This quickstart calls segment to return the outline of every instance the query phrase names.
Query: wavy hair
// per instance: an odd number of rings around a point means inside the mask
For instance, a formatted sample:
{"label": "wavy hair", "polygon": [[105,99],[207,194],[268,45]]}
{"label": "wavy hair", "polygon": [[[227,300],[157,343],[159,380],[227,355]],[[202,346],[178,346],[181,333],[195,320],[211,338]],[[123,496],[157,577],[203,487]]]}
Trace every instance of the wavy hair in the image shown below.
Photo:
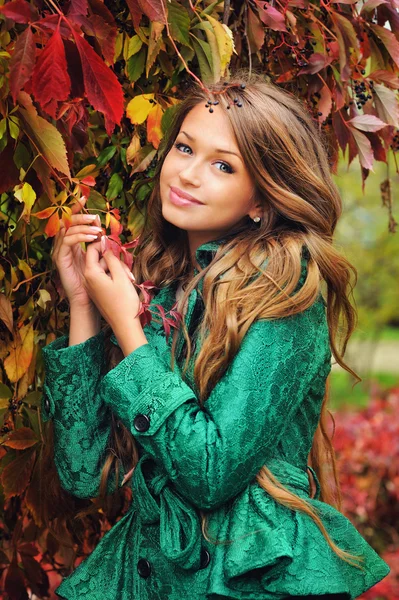
{"label": "wavy hair", "polygon": [[[228,368],[250,326],[258,319],[275,319],[299,313],[312,306],[321,290],[325,298],[331,351],[337,363],[360,381],[359,377],[343,360],[348,340],[356,326],[357,316],[354,306],[353,289],[357,279],[356,269],[333,245],[333,234],[342,210],[342,200],[331,176],[328,157],[328,142],[303,104],[292,94],[267,81],[263,74],[240,69],[229,80],[207,85],[208,89],[194,83],[177,106],[171,125],[161,142],[154,175],[140,183],[150,183],[151,192],[145,204],[136,204],[139,210],[145,210],[144,224],[133,267],[136,281],[152,280],[158,288],[180,282],[185,288],[178,307],[182,310],[192,290],[203,280],[204,313],[198,331],[200,350],[194,364],[194,377],[199,403],[203,406],[212,390]],[[171,149],[186,115],[196,106],[209,100],[218,101],[229,120],[246,167],[255,185],[256,200],[261,203],[263,215],[260,224],[256,224],[248,217],[219,248],[211,262],[194,277],[186,232],[163,219],[160,195],[160,176],[164,160]],[[341,496],[334,451],[327,427],[329,384],[328,377],[320,418],[308,460],[320,480],[321,500],[341,510]],[[110,451],[103,468],[99,496],[91,509],[78,514],[87,514],[106,500],[108,477],[114,472],[118,482],[119,460],[127,471],[135,467],[138,456],[135,439],[127,428],[113,418],[111,426]],[[284,487],[265,465],[256,476],[257,483],[280,504],[308,515],[319,527],[333,551],[346,562],[360,568],[361,559],[339,548],[329,536],[315,508],[309,503]],[[112,369],[123,357],[122,351],[109,341],[110,327],[105,328],[108,366]],[[301,272],[301,255],[304,245],[308,252],[308,272],[303,286],[295,293]],[[192,344],[183,321],[182,327],[187,349],[183,373],[184,378],[192,355]],[[174,368],[178,331],[174,330],[170,366]],[[206,517],[201,511],[202,532],[209,541]],[[242,107],[226,110],[228,102],[233,103],[236,97],[241,101]],[[328,484],[331,472],[335,483],[335,491]]]}

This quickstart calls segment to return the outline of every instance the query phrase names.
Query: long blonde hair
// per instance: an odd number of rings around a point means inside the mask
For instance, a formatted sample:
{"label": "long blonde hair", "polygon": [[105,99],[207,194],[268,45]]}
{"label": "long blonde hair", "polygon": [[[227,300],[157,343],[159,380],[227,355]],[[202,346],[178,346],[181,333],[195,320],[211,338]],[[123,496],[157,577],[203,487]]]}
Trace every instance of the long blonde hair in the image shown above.
{"label": "long blonde hair", "polygon": [[[326,141],[305,108],[296,97],[269,82],[259,73],[240,70],[229,79],[229,87],[223,87],[223,81],[210,85],[207,91],[195,83],[177,107],[171,126],[162,140],[154,176],[145,180],[153,186],[146,206],[146,218],[133,269],[137,281],[151,280],[160,288],[178,281],[186,285],[181,304],[185,303],[193,290],[203,278],[204,315],[199,329],[200,349],[194,365],[194,377],[200,404],[204,404],[212,390],[228,368],[250,326],[259,318],[279,318],[304,311],[314,302],[321,289],[326,297],[330,347],[336,362],[359,380],[359,376],[342,361],[347,342],[356,325],[356,312],[349,299],[357,278],[356,269],[333,247],[333,234],[342,210],[342,200],[330,174]],[[235,232],[234,238],[222,245],[210,263],[194,277],[186,233],[163,219],[160,198],[160,175],[163,163],[176,138],[185,117],[191,109],[209,99],[218,100],[222,108],[237,97],[242,101],[242,107],[225,111],[234,132],[239,149],[256,187],[256,196],[263,206],[263,217],[259,227],[251,219]],[[327,429],[329,380],[309,460],[320,481],[321,499],[341,510],[341,496],[333,447]],[[338,548],[329,536],[313,506],[284,487],[267,467],[263,466],[255,478],[260,486],[282,505],[306,513],[319,527],[333,551],[344,560],[356,567],[361,559]],[[137,464],[138,454],[134,438],[122,423],[117,428],[113,417],[111,450],[103,468],[99,499],[105,499],[108,475],[114,470],[118,479],[118,456],[127,470]],[[304,244],[309,252],[307,279],[300,290],[293,296],[301,271],[301,252]],[[124,355],[107,339],[109,368],[113,368]],[[183,322],[182,326],[187,345],[184,377],[192,354],[191,342]],[[335,479],[335,493],[327,481],[326,464]],[[171,367],[173,370],[178,331],[174,330]],[[201,512],[203,532],[206,537],[206,517]],[[214,94],[224,88],[223,95]],[[267,268],[262,268],[267,257]]]}

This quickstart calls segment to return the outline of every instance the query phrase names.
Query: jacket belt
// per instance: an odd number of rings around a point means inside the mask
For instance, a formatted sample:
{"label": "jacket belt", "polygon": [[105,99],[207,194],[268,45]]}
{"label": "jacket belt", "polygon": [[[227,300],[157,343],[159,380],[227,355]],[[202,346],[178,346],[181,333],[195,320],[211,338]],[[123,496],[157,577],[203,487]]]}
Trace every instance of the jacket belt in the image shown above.
{"label": "jacket belt", "polygon": [[[160,522],[160,546],[163,553],[168,560],[184,569],[196,569],[200,568],[201,544],[201,527],[199,515],[193,505],[176,492],[167,474],[160,473],[156,474],[149,480],[144,477],[143,467],[147,461],[154,466],[154,462],[150,455],[144,454],[136,465],[132,479],[132,488],[134,503],[142,523],[149,524]],[[291,489],[295,493],[309,497],[310,486],[307,472],[281,459],[274,458],[267,461],[266,465],[282,484]],[[316,474],[312,468],[308,466],[313,475],[316,485],[316,500],[320,494],[320,487]]]}
{"label": "jacket belt", "polygon": [[147,461],[154,462],[148,454],[144,454],[136,465],[132,479],[132,490],[134,502],[141,521],[146,524],[160,522],[160,545],[163,553],[167,559],[184,569],[196,569],[200,568],[201,544],[201,527],[199,517],[193,505],[186,500],[173,489],[173,485],[167,474],[156,474],[149,483],[143,475],[143,466]]}

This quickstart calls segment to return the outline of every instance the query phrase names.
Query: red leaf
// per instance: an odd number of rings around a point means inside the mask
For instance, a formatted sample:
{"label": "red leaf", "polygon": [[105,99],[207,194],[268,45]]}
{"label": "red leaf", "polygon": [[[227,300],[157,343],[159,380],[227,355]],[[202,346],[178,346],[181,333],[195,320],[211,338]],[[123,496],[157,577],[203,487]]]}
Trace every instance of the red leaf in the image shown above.
{"label": "red leaf", "polygon": [[272,6],[260,0],[255,0],[259,11],[259,16],[262,22],[273,30],[276,31],[283,31],[287,32],[285,21],[285,17],[282,13]]}
{"label": "red leaf", "polygon": [[155,21],[160,22],[165,24],[165,15],[162,6],[162,0],[138,0],[138,3],[142,11],[151,21]]}
{"label": "red leaf", "polygon": [[370,170],[374,172],[373,165],[373,161],[374,157],[370,141],[369,140],[366,135],[363,134],[359,131],[353,127],[350,127],[350,130],[355,140],[358,151],[360,163],[363,167]]}
{"label": "red leaf", "polygon": [[92,176],[86,176],[86,177],[82,179],[80,183],[89,186],[95,186],[96,182],[95,178]]}
{"label": "red leaf", "polygon": [[143,16],[143,12],[141,8],[136,0],[126,0],[132,19],[134,27],[137,28],[139,27],[142,16]]}
{"label": "red leaf", "polygon": [[370,24],[370,28],[375,35],[379,37],[385,46],[396,65],[399,66],[399,42],[396,37],[394,33],[386,28],[376,24]]}
{"label": "red leaf", "polygon": [[36,12],[30,3],[25,0],[15,0],[8,3],[4,6],[0,6],[0,11],[8,18],[12,20],[17,23],[21,23],[25,24],[28,23],[36,18]]}
{"label": "red leaf", "polygon": [[34,543],[29,542],[25,542],[18,546],[18,551],[19,553],[27,555],[32,556],[36,556],[40,553],[39,552],[38,548],[34,545]]}
{"label": "red leaf", "polygon": [[370,132],[374,132],[380,130],[387,125],[380,119],[374,115],[368,115],[359,115],[347,121],[348,125],[356,128],[357,129]]}
{"label": "red leaf", "polygon": [[28,427],[21,427],[11,433],[7,440],[3,442],[4,445],[15,449],[22,450],[35,445],[39,441],[35,434],[33,430]]}
{"label": "red leaf", "polygon": [[369,79],[377,82],[381,82],[385,84],[389,87],[395,89],[399,89],[399,83],[398,79],[397,74],[382,69],[375,71],[369,75]]}
{"label": "red leaf", "polygon": [[314,53],[309,57],[308,62],[308,66],[301,68],[297,75],[305,74],[306,73],[310,74],[314,74],[318,72],[330,64],[333,60],[331,56],[320,53]]}
{"label": "red leaf", "polygon": [[88,11],[88,0],[71,0],[70,7],[68,13],[68,17],[72,17],[75,15],[79,15],[86,16]]}
{"label": "red leaf", "polygon": [[123,93],[122,88],[117,78],[110,68],[106,66],[99,56],[85,39],[78,34],[78,32],[72,29],[73,34],[81,59],[86,95],[94,109],[104,113],[105,119],[105,127],[108,135],[111,135],[116,124],[120,124],[123,115],[124,105]]}
{"label": "red leaf", "polygon": [[67,99],[71,88],[71,83],[67,68],[67,64],[64,46],[58,27],[41,53],[34,69],[32,79],[32,87],[35,98],[46,112],[55,119],[57,118],[57,101],[62,101]]}
{"label": "red leaf", "polygon": [[14,152],[13,145],[10,141],[8,144],[0,154],[0,161],[2,174],[0,178],[0,194],[5,192],[15,185],[19,182],[19,172],[14,162],[13,158]]}
{"label": "red leaf", "polygon": [[15,104],[18,92],[22,89],[24,85],[30,78],[34,67],[36,47],[33,34],[31,29],[29,26],[17,39],[10,62],[10,88],[13,100]]}
{"label": "red leaf", "polygon": [[101,51],[106,61],[111,64],[114,64],[115,45],[117,34],[117,30],[116,26],[111,25],[104,20],[100,15],[95,14],[88,17],[83,17],[75,18],[75,22],[78,22],[81,27],[84,28],[84,32],[91,36],[95,37],[98,40]]}
{"label": "red leaf", "polygon": [[4,587],[6,593],[13,599],[17,598],[20,600],[30,600],[26,590],[24,577],[22,569],[20,569],[15,558],[11,563],[7,571]]}
{"label": "red leaf", "polygon": [[13,496],[22,494],[29,482],[34,462],[35,462],[36,452],[32,447],[28,450],[21,453],[3,469],[1,476],[1,480],[4,490],[4,496],[7,499]]}

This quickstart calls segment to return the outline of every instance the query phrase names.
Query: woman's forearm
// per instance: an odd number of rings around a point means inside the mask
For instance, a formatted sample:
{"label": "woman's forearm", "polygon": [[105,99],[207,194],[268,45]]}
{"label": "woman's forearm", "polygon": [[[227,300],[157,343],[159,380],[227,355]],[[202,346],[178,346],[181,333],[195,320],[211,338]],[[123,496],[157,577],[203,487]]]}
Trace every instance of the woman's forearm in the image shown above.
{"label": "woman's forearm", "polygon": [[83,342],[100,332],[101,324],[101,316],[98,310],[94,304],[86,306],[71,304],[70,309],[69,347]]}

